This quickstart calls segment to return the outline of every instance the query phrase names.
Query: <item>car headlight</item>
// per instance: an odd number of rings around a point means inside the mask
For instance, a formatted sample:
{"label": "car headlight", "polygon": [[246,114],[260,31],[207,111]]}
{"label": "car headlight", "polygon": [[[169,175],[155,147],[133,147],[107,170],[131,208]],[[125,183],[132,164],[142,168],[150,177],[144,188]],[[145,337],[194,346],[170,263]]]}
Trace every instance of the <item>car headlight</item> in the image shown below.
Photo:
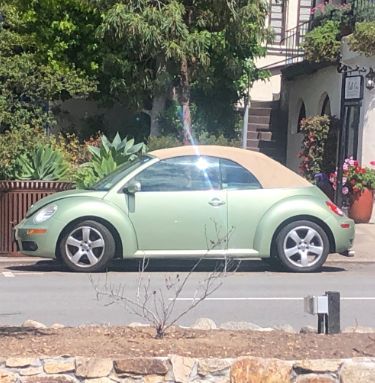
{"label": "car headlight", "polygon": [[53,204],[52,204],[43,208],[35,215],[34,220],[33,218],[34,223],[41,223],[47,220],[53,216],[57,210],[57,205]]}

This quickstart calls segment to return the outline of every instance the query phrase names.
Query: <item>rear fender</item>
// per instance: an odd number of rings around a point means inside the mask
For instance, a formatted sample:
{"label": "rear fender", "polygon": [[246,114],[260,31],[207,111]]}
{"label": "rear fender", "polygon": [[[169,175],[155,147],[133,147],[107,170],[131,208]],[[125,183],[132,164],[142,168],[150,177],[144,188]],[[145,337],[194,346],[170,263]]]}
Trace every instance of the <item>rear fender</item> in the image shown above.
{"label": "rear fender", "polygon": [[296,196],[280,201],[271,207],[264,215],[258,224],[254,239],[254,249],[257,250],[260,256],[265,257],[270,256],[272,242],[275,232],[283,222],[293,220],[293,216],[297,219],[302,216],[317,216],[321,221],[326,222],[330,216],[329,210],[325,208],[324,203],[321,199],[310,197],[312,196]]}

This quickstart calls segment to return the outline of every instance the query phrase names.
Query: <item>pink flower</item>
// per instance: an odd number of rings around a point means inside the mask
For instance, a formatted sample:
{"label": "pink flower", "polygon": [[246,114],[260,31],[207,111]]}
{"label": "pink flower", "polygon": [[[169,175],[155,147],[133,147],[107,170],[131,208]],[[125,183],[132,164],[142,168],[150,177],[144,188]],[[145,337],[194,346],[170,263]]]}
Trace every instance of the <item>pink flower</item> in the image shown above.
{"label": "pink flower", "polygon": [[342,193],[343,195],[347,195],[349,192],[349,188],[347,187],[343,187],[342,189]]}
{"label": "pink flower", "polygon": [[346,171],[350,168],[349,167],[348,163],[345,162],[343,165],[343,170]]}
{"label": "pink flower", "polygon": [[370,161],[370,165],[375,166],[375,161]]}

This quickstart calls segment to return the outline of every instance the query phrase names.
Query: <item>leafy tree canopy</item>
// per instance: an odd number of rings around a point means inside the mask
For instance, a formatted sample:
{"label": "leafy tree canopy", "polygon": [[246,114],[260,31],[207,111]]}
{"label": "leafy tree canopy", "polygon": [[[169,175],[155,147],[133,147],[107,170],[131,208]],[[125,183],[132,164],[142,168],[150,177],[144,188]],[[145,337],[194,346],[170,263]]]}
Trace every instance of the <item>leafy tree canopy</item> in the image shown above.
{"label": "leafy tree canopy", "polygon": [[74,96],[84,95],[94,90],[95,86],[84,74],[81,70],[77,69],[72,65],[52,65],[45,57],[37,39],[25,30],[26,23],[16,1],[8,1],[2,0],[0,6],[0,131],[23,126],[40,127],[46,127],[54,124],[54,118],[50,110],[50,102]]}
{"label": "leafy tree canopy", "polygon": [[[247,85],[259,76],[253,64],[253,59],[265,53],[262,45],[269,36],[264,26],[266,11],[266,3],[262,0],[135,0],[118,1],[96,0],[103,14],[103,20],[98,30],[98,35],[103,41],[107,50],[103,63],[103,72],[107,76],[108,92],[119,99],[125,98],[138,106],[145,105],[145,101],[150,101],[151,113],[158,114],[162,112],[166,102],[160,102],[159,98],[175,91],[181,103],[189,103],[193,87],[196,98],[190,100],[198,102],[206,97],[220,96],[231,109]],[[218,101],[216,111],[224,105]]]}

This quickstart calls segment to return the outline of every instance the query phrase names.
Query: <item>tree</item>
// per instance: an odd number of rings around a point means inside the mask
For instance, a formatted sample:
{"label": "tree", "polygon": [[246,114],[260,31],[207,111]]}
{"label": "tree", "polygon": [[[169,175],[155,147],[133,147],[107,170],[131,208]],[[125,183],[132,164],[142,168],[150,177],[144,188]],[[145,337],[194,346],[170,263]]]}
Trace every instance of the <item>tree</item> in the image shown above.
{"label": "tree", "polygon": [[240,97],[240,80],[244,75],[253,79],[256,74],[256,69],[246,70],[246,62],[264,53],[261,45],[268,37],[268,33],[264,26],[266,11],[266,3],[262,0],[129,0],[119,1],[97,0],[103,14],[103,20],[98,32],[107,50],[103,63],[103,71],[108,80],[108,92],[119,100],[126,99],[139,108],[146,106],[145,112],[149,114],[151,119],[151,135],[159,135],[158,118],[165,107],[168,97],[174,97],[180,104],[187,123],[190,115],[191,91],[192,87],[200,94],[211,94],[221,83],[224,92],[229,89],[231,105]]}
{"label": "tree", "polygon": [[49,103],[74,96],[87,94],[95,88],[93,83],[79,69],[66,65],[57,66],[51,64],[44,54],[35,36],[27,32],[27,22],[21,12],[17,1],[10,1],[0,0],[0,131],[21,127],[37,127],[47,129],[56,123]]}

